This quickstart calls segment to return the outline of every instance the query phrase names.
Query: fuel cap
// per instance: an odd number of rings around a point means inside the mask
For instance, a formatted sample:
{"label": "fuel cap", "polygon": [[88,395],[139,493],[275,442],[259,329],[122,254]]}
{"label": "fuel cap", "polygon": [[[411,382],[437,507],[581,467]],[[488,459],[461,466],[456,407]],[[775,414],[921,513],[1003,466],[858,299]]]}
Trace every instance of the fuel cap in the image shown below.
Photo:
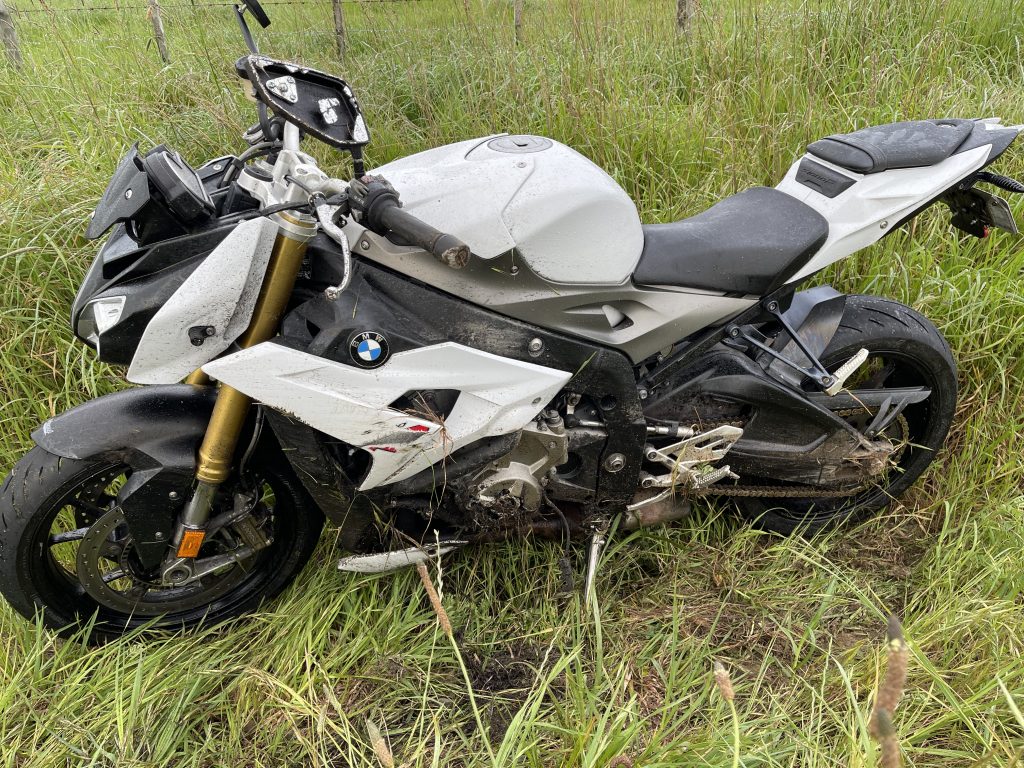
{"label": "fuel cap", "polygon": [[512,154],[526,154],[540,152],[553,146],[553,142],[549,139],[530,135],[511,135],[495,138],[487,143],[488,148],[500,152]]}

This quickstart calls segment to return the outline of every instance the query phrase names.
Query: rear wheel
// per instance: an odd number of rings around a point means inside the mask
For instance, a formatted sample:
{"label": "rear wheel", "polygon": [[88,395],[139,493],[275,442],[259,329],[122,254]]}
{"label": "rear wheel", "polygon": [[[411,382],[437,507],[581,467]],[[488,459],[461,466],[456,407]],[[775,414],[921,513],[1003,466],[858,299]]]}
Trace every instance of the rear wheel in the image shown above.
{"label": "rear wheel", "polygon": [[[887,429],[886,435],[896,448],[886,472],[869,484],[859,487],[848,496],[833,498],[738,498],[737,504],[742,514],[764,528],[786,534],[799,530],[809,534],[844,523],[862,520],[884,509],[910,487],[927,468],[944,442],[955,412],[957,392],[956,367],[949,346],[933,324],[917,312],[896,302],[872,296],[854,295],[848,297],[842,323],[820,359],[832,372],[863,348],[868,350],[870,356],[846,383],[848,389],[877,389],[924,386],[932,391],[925,401],[907,407],[899,420]],[[866,413],[847,417],[854,426],[865,427]]]}
{"label": "rear wheel", "polygon": [[36,447],[17,463],[3,486],[0,510],[0,590],[14,608],[30,619],[40,610],[45,625],[68,634],[95,616],[90,641],[104,641],[147,624],[156,629],[175,630],[224,620],[244,614],[282,591],[305,564],[318,541],[323,519],[277,450],[264,445],[252,455],[243,478],[231,478],[221,489],[213,516],[232,508],[234,493],[243,491],[252,502],[246,530],[240,530],[241,523],[224,525],[207,537],[197,560],[238,552],[244,538],[253,539],[253,531],[270,544],[186,584],[166,585],[157,570],[145,569],[134,552],[133,539],[116,502],[117,491],[132,474],[132,467],[107,460],[67,460]]}

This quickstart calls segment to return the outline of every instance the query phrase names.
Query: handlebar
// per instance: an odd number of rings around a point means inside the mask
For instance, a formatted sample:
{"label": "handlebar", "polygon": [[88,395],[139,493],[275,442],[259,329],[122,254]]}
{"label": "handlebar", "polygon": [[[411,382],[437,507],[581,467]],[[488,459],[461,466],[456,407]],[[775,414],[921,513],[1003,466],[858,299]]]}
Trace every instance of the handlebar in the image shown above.
{"label": "handlebar", "polygon": [[403,240],[427,251],[444,265],[460,270],[469,263],[470,247],[454,236],[440,231],[401,208],[397,191],[382,177],[365,176],[350,183],[349,190],[352,207],[362,213],[364,226],[381,234],[391,232]]}
{"label": "handlebar", "polygon": [[460,269],[466,266],[469,260],[470,250],[467,245],[452,235],[441,232],[403,209],[396,202],[386,201],[378,215],[379,222],[387,229],[407,241],[413,243],[429,252],[442,263],[453,268]]}

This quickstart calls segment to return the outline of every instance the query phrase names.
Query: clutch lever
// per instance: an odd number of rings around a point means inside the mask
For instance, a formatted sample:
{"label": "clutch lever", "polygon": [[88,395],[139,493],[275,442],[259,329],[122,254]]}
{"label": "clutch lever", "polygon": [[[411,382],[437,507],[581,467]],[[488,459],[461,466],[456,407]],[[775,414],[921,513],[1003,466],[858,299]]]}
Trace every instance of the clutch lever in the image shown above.
{"label": "clutch lever", "polygon": [[351,278],[351,265],[352,261],[349,240],[341,227],[333,220],[343,206],[331,204],[335,199],[328,200],[322,193],[317,192],[310,196],[310,203],[319,221],[322,231],[338,244],[342,250],[343,270],[342,280],[336,285],[327,287],[323,293],[326,300],[331,301],[337,300],[349,285]]}

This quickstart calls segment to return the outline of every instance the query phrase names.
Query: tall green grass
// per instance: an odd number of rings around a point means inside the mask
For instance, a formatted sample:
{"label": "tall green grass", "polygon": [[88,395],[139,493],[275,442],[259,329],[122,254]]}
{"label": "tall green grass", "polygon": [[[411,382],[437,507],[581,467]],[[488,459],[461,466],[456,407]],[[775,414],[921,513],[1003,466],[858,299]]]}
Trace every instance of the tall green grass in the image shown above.
{"label": "tall green grass", "polygon": [[[248,622],[143,644],[129,641],[93,650],[59,640],[0,607],[0,766],[344,766],[377,764],[365,721],[378,727],[398,765],[732,765],[732,720],[713,688],[712,660],[730,666],[740,723],[743,766],[872,766],[876,757],[865,726],[884,660],[881,643],[887,613],[901,614],[912,650],[908,693],[895,716],[907,762],[916,766],[1010,766],[1024,761],[1024,498],[1022,488],[1024,253],[1019,240],[999,234],[983,242],[957,236],[938,209],[823,277],[842,289],[886,294],[926,312],[948,336],[961,367],[962,403],[948,449],[935,472],[879,520],[811,542],[781,539],[749,530],[723,509],[709,509],[682,526],[621,537],[608,549],[598,581],[599,614],[561,593],[556,549],[524,541],[468,552],[445,561],[441,596],[455,627],[461,661],[438,627],[415,574],[370,578],[335,574],[333,535],[289,593]],[[370,164],[454,140],[505,130],[546,134],[573,146],[603,166],[634,196],[646,221],[687,216],[750,184],[775,184],[806,143],[828,133],[900,118],[997,115],[1024,123],[1023,3],[1018,0],[763,0],[707,0],[689,37],[675,34],[670,0],[527,0],[521,42],[514,40],[511,0],[426,0],[347,5],[351,44],[346,62],[335,61],[329,4],[271,5],[274,26],[258,35],[265,51],[344,74],[360,95],[373,134]],[[143,3],[118,1],[121,11],[77,11],[83,4],[19,2],[24,71],[0,70],[0,455],[8,466],[29,446],[28,432],[51,414],[122,385],[119,372],[98,364],[67,330],[68,305],[96,247],[81,239],[87,215],[127,145],[167,142],[196,162],[236,148],[254,113],[236,86],[232,63],[244,50],[228,10],[168,2],[163,11],[173,63],[164,68],[150,44]],[[1009,152],[997,169],[1024,175],[1024,147]],[[319,147],[315,153],[331,170],[343,171],[344,160]]]}

